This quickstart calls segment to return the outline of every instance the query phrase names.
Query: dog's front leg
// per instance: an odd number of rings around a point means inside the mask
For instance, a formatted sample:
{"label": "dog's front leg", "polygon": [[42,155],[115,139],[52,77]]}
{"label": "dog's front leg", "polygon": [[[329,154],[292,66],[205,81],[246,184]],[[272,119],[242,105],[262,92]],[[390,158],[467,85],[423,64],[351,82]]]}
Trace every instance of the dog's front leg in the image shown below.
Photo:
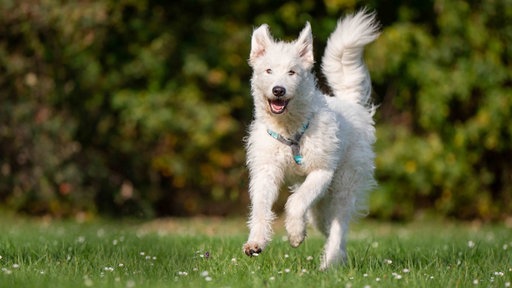
{"label": "dog's front leg", "polygon": [[308,210],[315,201],[324,194],[331,182],[333,175],[333,171],[327,170],[315,170],[308,175],[302,185],[289,197],[285,207],[286,213],[286,228],[289,241],[292,247],[298,247],[303,241],[306,235],[306,214]]}
{"label": "dog's front leg", "polygon": [[276,201],[282,179],[282,172],[274,167],[267,166],[261,169],[250,169],[251,173],[249,189],[251,201],[251,212],[249,222],[250,234],[247,242],[243,246],[243,250],[246,255],[252,256],[256,253],[260,253],[271,239],[272,231],[272,222],[275,217],[272,211],[272,204]]}

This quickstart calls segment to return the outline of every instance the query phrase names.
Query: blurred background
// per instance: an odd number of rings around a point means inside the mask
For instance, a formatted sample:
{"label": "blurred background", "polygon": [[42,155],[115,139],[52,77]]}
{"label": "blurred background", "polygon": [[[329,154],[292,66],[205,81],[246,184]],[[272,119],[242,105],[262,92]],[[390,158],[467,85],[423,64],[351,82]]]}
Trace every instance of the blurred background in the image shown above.
{"label": "blurred background", "polygon": [[[373,79],[375,104],[380,105],[377,112],[376,175],[380,184],[370,198],[370,217],[389,220],[407,220],[424,215],[463,219],[502,220],[512,215],[512,0],[460,1],[456,0],[408,1],[307,0],[294,2],[262,0],[233,1],[193,0],[158,1],[140,0],[67,1],[45,0],[0,0],[0,209],[21,214],[87,218],[100,216],[145,218],[200,215],[245,216],[248,210],[247,177],[243,139],[253,115],[249,83],[251,72],[247,62],[252,30],[259,24],[268,23],[276,37],[289,40],[294,39],[307,20],[312,23],[317,61],[322,55],[326,40],[340,16],[366,6],[377,12],[382,25],[382,35],[366,50],[365,58]],[[320,87],[325,84],[316,66]]]}

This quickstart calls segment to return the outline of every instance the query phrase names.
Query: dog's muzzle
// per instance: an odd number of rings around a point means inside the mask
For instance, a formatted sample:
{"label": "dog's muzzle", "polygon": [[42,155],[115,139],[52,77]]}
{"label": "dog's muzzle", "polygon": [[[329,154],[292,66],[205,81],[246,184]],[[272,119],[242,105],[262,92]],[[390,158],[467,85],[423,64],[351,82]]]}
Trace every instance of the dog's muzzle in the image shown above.
{"label": "dog's muzzle", "polygon": [[280,86],[276,86],[272,88],[272,94],[277,98],[273,99],[270,99],[269,102],[270,109],[272,113],[276,114],[280,114],[284,112],[289,101],[281,98],[286,95],[286,90],[284,87]]}

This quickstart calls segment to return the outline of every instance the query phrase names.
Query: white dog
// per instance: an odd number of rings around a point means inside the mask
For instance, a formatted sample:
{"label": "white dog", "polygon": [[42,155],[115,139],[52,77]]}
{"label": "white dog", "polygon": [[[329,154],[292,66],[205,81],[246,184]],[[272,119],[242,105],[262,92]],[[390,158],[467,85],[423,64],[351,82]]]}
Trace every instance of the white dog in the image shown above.
{"label": "white dog", "polygon": [[250,233],[247,242],[243,246],[243,251],[250,256],[261,253],[271,239],[273,218],[272,206],[278,195],[280,187],[285,183],[290,186],[292,192],[285,206],[286,217],[285,224],[291,246],[298,247],[305,239],[307,217],[327,237],[321,264],[321,270],[346,259],[345,244],[349,222],[354,214],[363,206],[366,193],[376,184],[373,177],[374,165],[374,155],[372,147],[375,140],[373,120],[374,108],[370,103],[371,83],[368,71],[362,59],[364,46],[377,38],[379,29],[374,14],[361,11],[340,20],[328,41],[322,65],[322,69],[335,96],[324,95],[317,87],[315,77],[311,72],[314,62],[311,28],[308,22],[296,41],[290,43],[277,41],[272,38],[267,25],[262,25],[253,32],[249,62],[253,70],[251,85],[255,109],[254,118],[247,141],[247,162],[250,174],[250,186],[251,212],[249,222]]}

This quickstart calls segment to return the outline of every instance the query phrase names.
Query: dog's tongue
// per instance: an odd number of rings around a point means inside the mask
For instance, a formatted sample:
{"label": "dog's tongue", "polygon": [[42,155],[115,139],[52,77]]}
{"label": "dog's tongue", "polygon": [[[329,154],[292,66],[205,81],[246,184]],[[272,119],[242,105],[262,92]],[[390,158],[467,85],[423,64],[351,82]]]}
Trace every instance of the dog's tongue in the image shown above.
{"label": "dog's tongue", "polygon": [[282,113],[286,107],[286,101],[282,100],[273,100],[269,102],[272,110],[272,112],[277,113]]}

